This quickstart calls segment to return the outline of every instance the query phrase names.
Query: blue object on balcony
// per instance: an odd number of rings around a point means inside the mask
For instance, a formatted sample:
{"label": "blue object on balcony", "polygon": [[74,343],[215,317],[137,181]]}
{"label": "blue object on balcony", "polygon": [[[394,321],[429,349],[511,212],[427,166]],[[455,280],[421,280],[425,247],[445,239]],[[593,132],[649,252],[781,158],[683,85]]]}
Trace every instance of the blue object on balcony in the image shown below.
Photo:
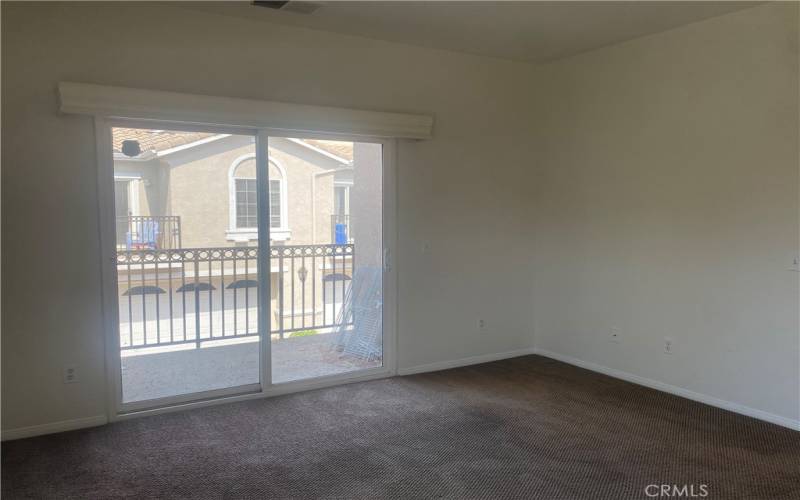
{"label": "blue object on balcony", "polygon": [[156,249],[159,233],[159,225],[158,221],[148,220],[138,221],[135,224],[136,232],[127,232],[127,247],[130,251],[131,248],[139,250],[144,249]]}
{"label": "blue object on balcony", "polygon": [[348,244],[347,231],[347,225],[343,223],[335,223],[335,244]]}

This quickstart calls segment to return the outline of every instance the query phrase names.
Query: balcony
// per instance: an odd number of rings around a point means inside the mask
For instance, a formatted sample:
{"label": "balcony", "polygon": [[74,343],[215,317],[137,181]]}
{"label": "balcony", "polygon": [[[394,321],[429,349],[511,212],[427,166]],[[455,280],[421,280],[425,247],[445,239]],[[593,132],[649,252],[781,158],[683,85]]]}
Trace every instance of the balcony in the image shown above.
{"label": "balcony", "polygon": [[[253,247],[118,250],[117,255],[119,286],[120,346],[122,359],[124,397],[127,402],[241,385],[258,380],[258,293],[258,248]],[[370,277],[370,269],[360,270],[359,286],[354,286],[355,246],[350,244],[276,246],[270,249],[269,285],[272,292],[270,307],[273,377],[275,383],[372,367],[381,365],[382,348],[379,328],[353,328],[356,315],[366,324],[380,322],[380,301],[360,300],[356,296],[375,295],[374,282],[380,276]]]}
{"label": "balcony", "polygon": [[117,250],[142,250],[175,249],[181,247],[181,216],[118,216],[116,220]]}

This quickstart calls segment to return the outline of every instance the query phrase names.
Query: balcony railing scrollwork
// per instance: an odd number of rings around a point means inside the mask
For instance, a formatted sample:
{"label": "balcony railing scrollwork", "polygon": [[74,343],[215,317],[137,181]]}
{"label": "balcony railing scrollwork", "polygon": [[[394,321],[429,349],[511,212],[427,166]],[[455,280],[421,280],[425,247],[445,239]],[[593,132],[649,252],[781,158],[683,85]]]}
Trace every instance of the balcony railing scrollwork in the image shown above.
{"label": "balcony railing scrollwork", "polygon": [[[192,344],[199,348],[203,342],[258,336],[258,247],[220,247],[216,248],[153,249],[119,250],[117,255],[120,319],[120,346],[122,350],[145,347]],[[355,262],[355,247],[351,244],[273,246],[270,250],[270,265],[268,282],[271,288],[271,335],[281,340],[293,332],[342,328],[343,318],[352,325],[352,314],[342,314]]]}

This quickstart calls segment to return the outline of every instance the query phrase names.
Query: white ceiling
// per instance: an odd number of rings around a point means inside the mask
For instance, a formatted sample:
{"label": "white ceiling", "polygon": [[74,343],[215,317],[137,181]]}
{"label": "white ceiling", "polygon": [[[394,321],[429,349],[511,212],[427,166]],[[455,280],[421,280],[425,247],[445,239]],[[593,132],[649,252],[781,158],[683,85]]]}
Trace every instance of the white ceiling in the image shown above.
{"label": "white ceiling", "polygon": [[514,60],[538,63],[572,55],[599,47],[658,32],[756,5],[761,2],[698,1],[694,2],[666,2],[654,1],[632,2],[473,2],[451,1],[429,2],[338,2],[316,2],[323,6],[311,14],[300,14],[254,6],[247,2],[191,2],[193,8],[227,15],[409,44]]}

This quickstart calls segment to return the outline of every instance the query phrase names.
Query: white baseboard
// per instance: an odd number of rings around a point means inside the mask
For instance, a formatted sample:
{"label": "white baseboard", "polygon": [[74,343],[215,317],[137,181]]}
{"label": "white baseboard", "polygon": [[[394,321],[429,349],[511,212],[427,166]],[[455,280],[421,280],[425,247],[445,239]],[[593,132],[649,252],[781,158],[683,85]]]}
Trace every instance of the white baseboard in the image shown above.
{"label": "white baseboard", "polygon": [[[452,360],[448,360],[398,369],[397,374],[401,376],[427,372],[437,371],[507,359],[532,354],[536,354],[633,383],[665,392],[778,425],[800,431],[800,420],[796,420],[720,399],[661,382],[550,351],[532,348],[525,348],[512,351],[479,355]],[[87,417],[1,431],[0,440],[5,441],[102,425],[109,422],[105,415],[98,415]]]}
{"label": "white baseboard", "polygon": [[531,347],[517,350],[498,353],[493,353],[437,362],[403,368],[398,368],[397,375],[408,375],[426,372],[437,371],[471,365],[484,363],[533,354],[536,352]]}
{"label": "white baseboard", "polygon": [[761,420],[795,430],[800,430],[800,420],[795,420],[785,417],[699,393],[686,389],[618,370],[557,353],[534,348],[533,353],[549,358],[633,383],[668,393]]}
{"label": "white baseboard", "polygon": [[2,441],[6,441],[72,430],[103,425],[108,422],[106,415],[98,415],[96,416],[86,417],[77,419],[67,420],[13,429],[3,430],[0,437]]}

